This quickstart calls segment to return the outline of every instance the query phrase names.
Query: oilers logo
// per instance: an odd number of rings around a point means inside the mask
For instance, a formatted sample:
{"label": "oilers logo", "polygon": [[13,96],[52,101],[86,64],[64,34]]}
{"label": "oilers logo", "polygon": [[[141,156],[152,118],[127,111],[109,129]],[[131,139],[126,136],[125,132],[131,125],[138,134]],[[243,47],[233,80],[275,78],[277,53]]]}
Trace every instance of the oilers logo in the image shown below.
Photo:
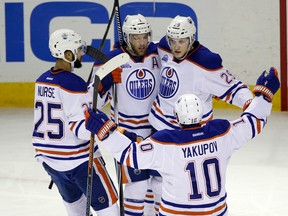
{"label": "oilers logo", "polygon": [[161,77],[159,93],[161,97],[165,98],[169,98],[173,97],[176,93],[179,87],[179,79],[177,74],[174,68],[169,67],[165,67],[162,71],[161,73]]}
{"label": "oilers logo", "polygon": [[137,69],[132,72],[127,79],[126,84],[126,88],[129,95],[138,100],[143,100],[147,98],[151,95],[155,88],[156,83],[155,82],[155,78],[154,76],[149,70],[145,69]]}

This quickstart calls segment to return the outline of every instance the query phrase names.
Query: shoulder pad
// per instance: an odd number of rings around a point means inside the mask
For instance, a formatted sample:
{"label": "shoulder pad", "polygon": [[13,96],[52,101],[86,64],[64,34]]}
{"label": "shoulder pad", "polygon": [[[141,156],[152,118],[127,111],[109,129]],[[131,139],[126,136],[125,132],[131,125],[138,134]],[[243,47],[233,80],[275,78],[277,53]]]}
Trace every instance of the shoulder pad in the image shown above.
{"label": "shoulder pad", "polygon": [[163,36],[159,42],[159,48],[162,49],[163,49],[170,52],[170,48],[168,44],[165,35],[164,38]]}
{"label": "shoulder pad", "polygon": [[157,47],[158,47],[158,43],[150,42],[150,43],[147,49],[146,55],[154,54],[158,54]]}
{"label": "shoulder pad", "polygon": [[85,81],[80,77],[77,75],[73,73],[69,72],[70,73],[65,74],[65,78],[61,79],[60,86],[69,91],[76,92],[83,92],[83,93],[87,91],[87,85]]}
{"label": "shoulder pad", "polygon": [[216,70],[222,68],[222,59],[219,54],[211,52],[209,49],[200,44],[196,40],[196,46],[192,52],[187,56],[187,60],[189,60],[204,68],[208,70]]}
{"label": "shoulder pad", "polygon": [[204,133],[210,137],[212,137],[220,135],[226,133],[226,131],[230,129],[230,122],[228,120],[220,119],[215,119],[207,122],[207,124],[203,127],[204,131]]}

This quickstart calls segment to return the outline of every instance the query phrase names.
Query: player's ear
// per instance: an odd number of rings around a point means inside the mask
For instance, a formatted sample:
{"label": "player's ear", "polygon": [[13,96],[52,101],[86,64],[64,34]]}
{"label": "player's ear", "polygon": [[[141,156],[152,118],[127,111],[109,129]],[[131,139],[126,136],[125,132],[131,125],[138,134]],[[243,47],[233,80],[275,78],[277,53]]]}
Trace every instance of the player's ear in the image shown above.
{"label": "player's ear", "polygon": [[70,50],[66,50],[64,53],[65,59],[70,60],[68,61],[73,61],[74,59],[73,60],[74,56],[73,54]]}

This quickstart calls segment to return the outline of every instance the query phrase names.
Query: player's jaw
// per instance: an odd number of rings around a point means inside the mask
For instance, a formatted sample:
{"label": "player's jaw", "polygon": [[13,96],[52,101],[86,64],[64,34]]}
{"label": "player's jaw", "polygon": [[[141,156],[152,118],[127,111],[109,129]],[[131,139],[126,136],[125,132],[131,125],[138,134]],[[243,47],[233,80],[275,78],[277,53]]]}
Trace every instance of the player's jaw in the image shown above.
{"label": "player's jaw", "polygon": [[189,47],[189,38],[185,38],[181,39],[169,39],[169,40],[171,51],[173,55],[176,59],[180,59],[184,57],[187,53],[187,51]]}
{"label": "player's jaw", "polygon": [[80,48],[78,50],[76,62],[75,60],[74,64],[74,68],[81,68],[82,66],[82,58],[83,54],[84,54]]}
{"label": "player's jaw", "polygon": [[140,45],[138,46],[132,47],[133,50],[136,56],[142,56],[146,53],[147,45],[143,46],[145,45]]}
{"label": "player's jaw", "polygon": [[77,59],[76,60],[74,63],[74,68],[81,68],[82,67],[82,63],[81,60]]}

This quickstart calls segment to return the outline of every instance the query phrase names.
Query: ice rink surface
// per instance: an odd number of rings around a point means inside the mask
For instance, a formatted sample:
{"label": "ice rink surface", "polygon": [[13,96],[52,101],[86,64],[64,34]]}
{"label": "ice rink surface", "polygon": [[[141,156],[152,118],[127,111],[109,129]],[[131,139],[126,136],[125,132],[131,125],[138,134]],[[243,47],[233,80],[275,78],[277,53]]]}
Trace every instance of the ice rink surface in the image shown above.
{"label": "ice rink surface", "polygon": [[[227,183],[229,216],[288,216],[288,210],[288,112],[273,112],[268,120],[268,124],[261,135],[257,137],[233,155],[228,166]],[[0,154],[0,216],[62,216],[67,215],[56,187],[49,191],[48,186],[50,179],[43,169],[41,165],[34,160],[34,149],[31,143],[31,138],[33,123],[33,111],[29,108],[0,108],[0,129],[1,133],[0,142],[1,147]],[[230,120],[236,119],[240,115],[240,111],[236,110],[215,110],[215,118],[226,118]],[[104,157],[106,161],[108,169],[115,181],[114,161],[107,153],[103,152]]]}

